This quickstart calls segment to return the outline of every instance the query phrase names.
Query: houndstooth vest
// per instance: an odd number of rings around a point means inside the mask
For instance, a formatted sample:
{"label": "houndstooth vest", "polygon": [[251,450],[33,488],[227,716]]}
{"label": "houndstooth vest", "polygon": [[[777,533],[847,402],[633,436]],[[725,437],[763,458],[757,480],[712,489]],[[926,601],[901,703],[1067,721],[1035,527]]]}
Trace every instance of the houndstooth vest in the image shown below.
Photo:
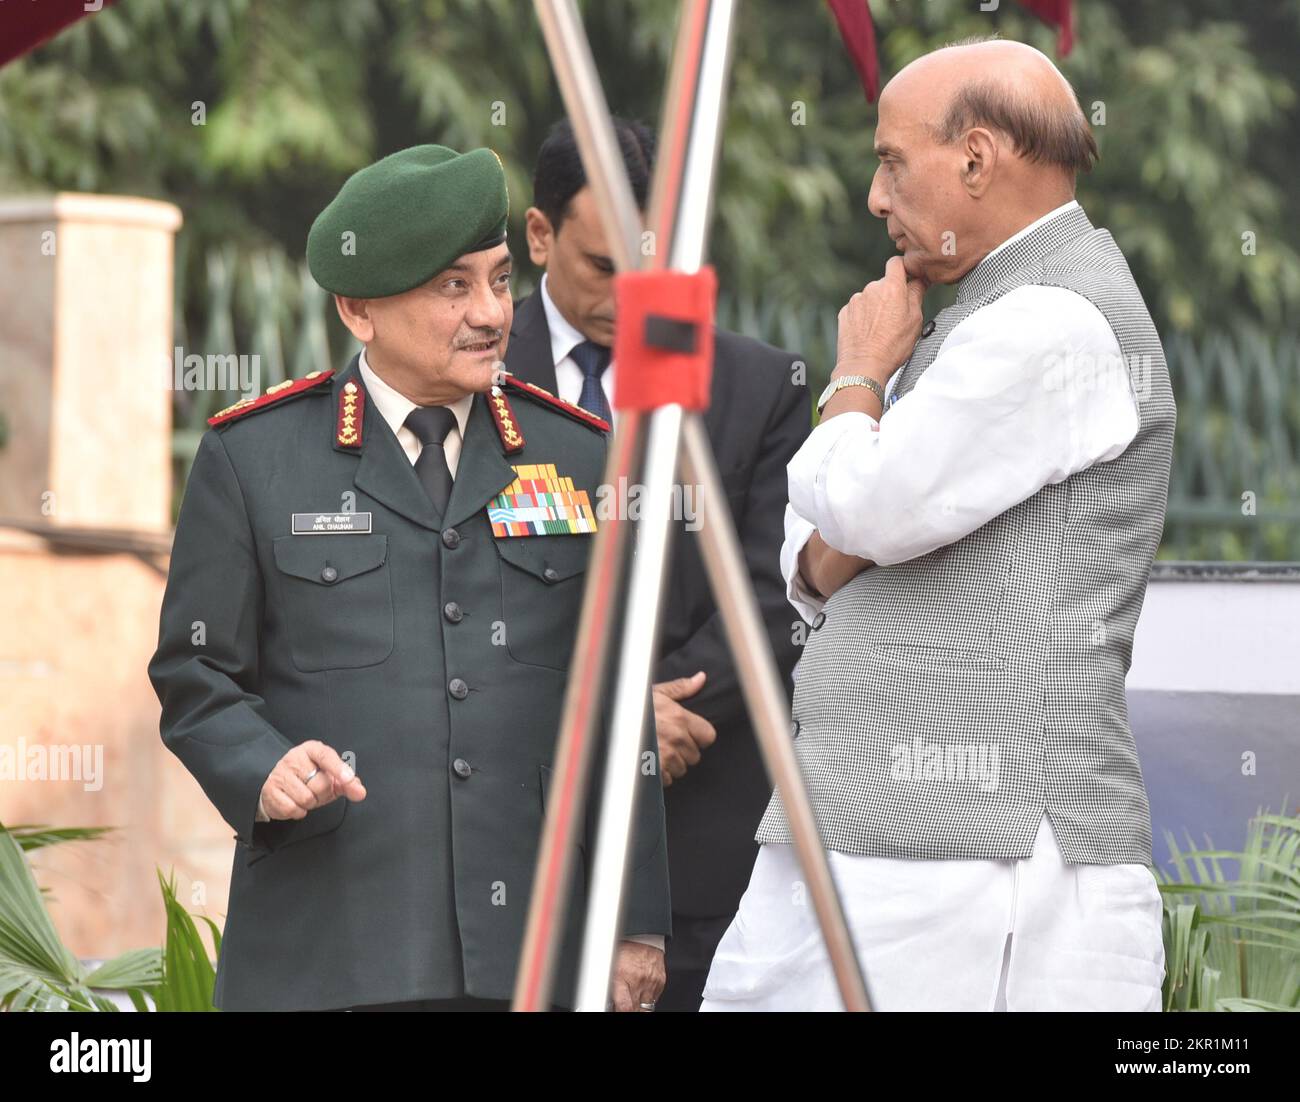
{"label": "houndstooth vest", "polygon": [[[1126,371],[1138,398],[1140,428],[1123,453],[1043,489],[958,541],[903,563],[871,566],[831,596],[804,645],[793,701],[795,747],[826,847],[845,853],[904,858],[1009,859],[1029,857],[1045,809],[1068,863],[1151,863],[1151,816],[1127,713],[1125,686],[1135,628],[1165,516],[1176,412],[1159,337],[1118,245],[1077,207],[1054,217],[981,263],[958,282],[956,302],[937,316],[932,332],[920,339],[894,386],[900,397],[912,390],[957,324],[1016,287],[1033,284],[1064,287],[1089,299],[1111,324],[1125,361],[1095,375],[1094,385],[1121,385]],[[792,841],[778,791],[754,836],[759,843]]]}

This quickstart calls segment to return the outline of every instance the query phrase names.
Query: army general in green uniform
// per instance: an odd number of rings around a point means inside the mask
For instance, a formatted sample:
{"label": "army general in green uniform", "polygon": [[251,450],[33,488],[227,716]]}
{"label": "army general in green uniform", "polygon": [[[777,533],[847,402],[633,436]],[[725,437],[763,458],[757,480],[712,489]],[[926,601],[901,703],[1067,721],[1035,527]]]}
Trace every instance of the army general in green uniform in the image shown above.
{"label": "army general in green uniform", "polygon": [[[421,145],[355,173],[316,221],[308,242],[309,267],[365,350],[338,373],[323,369],[221,412],[200,442],[178,521],[151,680],[162,704],[161,734],[236,834],[232,883],[213,1003],[227,1010],[494,1009],[511,996],[528,905],[606,451],[606,422],[499,374],[512,315],[504,174],[495,153]],[[650,1009],[663,984],[663,938],[670,930],[661,784],[643,769],[624,922],[611,996],[617,1009]],[[565,938],[553,998],[571,1006],[595,813],[581,832]],[[650,723],[643,744],[654,762],[655,734]]]}

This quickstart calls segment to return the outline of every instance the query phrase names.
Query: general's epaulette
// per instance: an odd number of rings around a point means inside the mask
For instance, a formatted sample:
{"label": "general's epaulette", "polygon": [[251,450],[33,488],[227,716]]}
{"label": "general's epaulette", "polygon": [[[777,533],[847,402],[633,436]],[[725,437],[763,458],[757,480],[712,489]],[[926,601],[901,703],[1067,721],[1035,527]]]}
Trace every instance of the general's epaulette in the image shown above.
{"label": "general's epaulette", "polygon": [[359,450],[362,445],[362,430],[364,415],[365,392],[357,386],[354,380],[350,380],[340,389],[336,433],[336,442],[339,446]]}
{"label": "general's epaulette", "polygon": [[488,406],[499,434],[505,454],[516,454],[524,448],[525,440],[519,428],[517,417],[514,412],[500,386],[494,385],[487,396]]}
{"label": "general's epaulette", "polygon": [[245,398],[219,411],[207,419],[208,424],[215,427],[229,422],[245,415],[265,409],[286,399],[303,393],[326,382],[334,373],[333,368],[312,372],[300,379],[283,381],[268,388],[264,394],[256,398]]}
{"label": "general's epaulette", "polygon": [[501,381],[502,385],[550,406],[577,421],[596,431],[608,433],[613,430],[609,422],[585,409],[564,400],[541,387],[521,380],[509,373],[503,373]]}

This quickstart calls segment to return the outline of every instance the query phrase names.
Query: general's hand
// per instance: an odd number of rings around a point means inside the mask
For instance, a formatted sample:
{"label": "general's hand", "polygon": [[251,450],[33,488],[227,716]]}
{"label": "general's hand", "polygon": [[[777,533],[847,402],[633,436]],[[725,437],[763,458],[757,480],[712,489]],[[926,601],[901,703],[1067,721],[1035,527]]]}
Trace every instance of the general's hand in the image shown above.
{"label": "general's hand", "polygon": [[[317,740],[309,740],[289,750],[275,766],[262,787],[259,806],[269,820],[303,819],[311,809],[326,805],[342,794],[355,803],[365,798],[366,790],[354,772],[332,748]],[[307,783],[302,780],[317,769],[316,775]]]}
{"label": "general's hand", "polygon": [[709,721],[682,706],[679,701],[695,695],[702,687],[706,678],[703,670],[689,677],[653,684],[653,699],[663,787],[669,787],[674,779],[680,779],[690,767],[700,763],[702,750],[716,741],[716,730]]}
{"label": "general's hand", "polygon": [[655,947],[639,942],[624,940],[618,945],[611,991],[615,1012],[635,1012],[641,1010],[640,1003],[655,1003],[666,984],[664,953]]}
{"label": "general's hand", "polygon": [[902,258],[897,256],[888,260],[883,278],[866,285],[863,290],[855,294],[839,313],[837,363],[831,378],[846,374],[865,374],[884,384],[893,371],[911,355],[922,326],[921,302],[928,284],[918,280],[907,280]]}

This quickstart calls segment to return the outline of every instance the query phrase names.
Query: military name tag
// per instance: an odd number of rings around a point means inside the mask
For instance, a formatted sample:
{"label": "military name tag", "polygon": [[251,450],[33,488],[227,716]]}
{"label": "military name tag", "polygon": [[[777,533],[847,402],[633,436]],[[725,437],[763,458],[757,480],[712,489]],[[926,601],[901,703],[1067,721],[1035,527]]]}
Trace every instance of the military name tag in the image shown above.
{"label": "military name tag", "polygon": [[575,490],[572,478],[558,475],[555,464],[537,464],[513,466],[518,477],[513,483],[490,502],[487,510],[494,537],[515,537],[537,535],[589,534],[597,531],[596,518],[586,490]]}
{"label": "military name tag", "polygon": [[292,513],[292,535],[337,534],[367,534],[371,532],[371,512],[342,512],[329,514],[317,513]]}

